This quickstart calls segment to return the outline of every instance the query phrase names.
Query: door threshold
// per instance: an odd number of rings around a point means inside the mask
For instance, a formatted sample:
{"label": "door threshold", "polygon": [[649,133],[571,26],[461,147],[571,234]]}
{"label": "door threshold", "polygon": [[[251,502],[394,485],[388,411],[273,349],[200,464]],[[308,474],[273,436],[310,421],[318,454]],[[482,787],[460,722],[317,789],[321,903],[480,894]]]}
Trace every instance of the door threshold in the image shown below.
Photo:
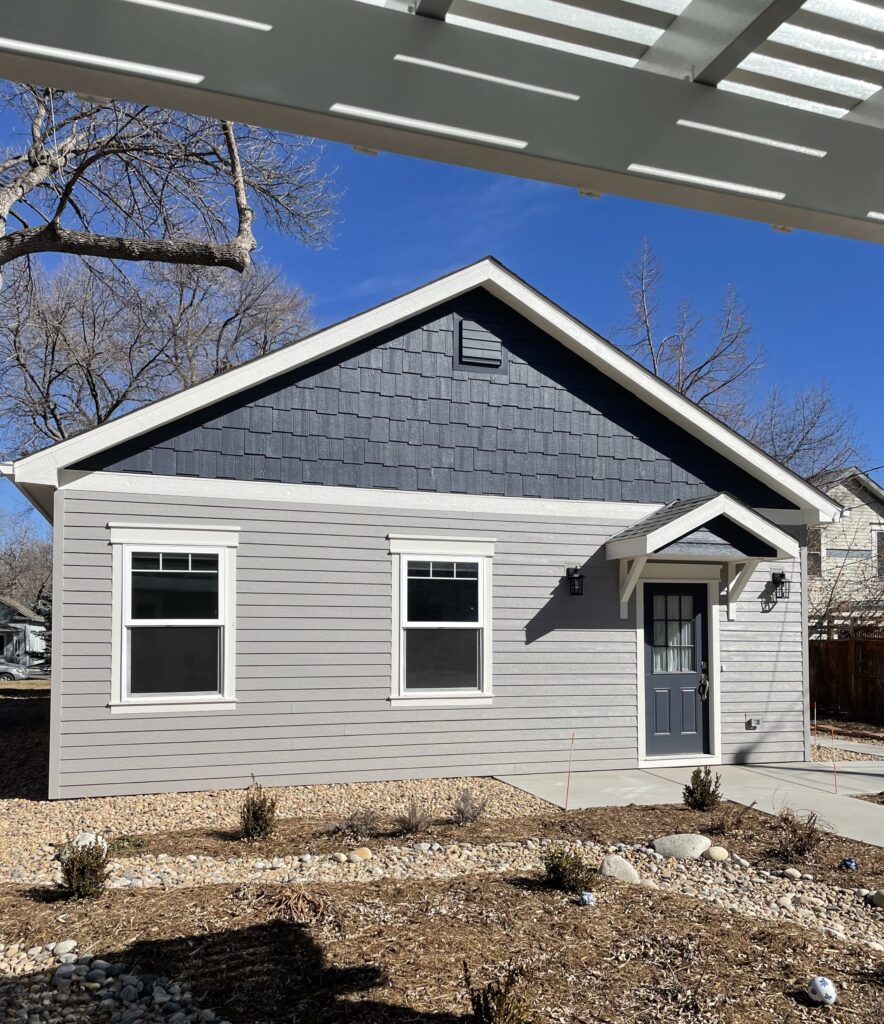
{"label": "door threshold", "polygon": [[720,766],[722,762],[718,755],[686,755],[682,757],[649,757],[639,760],[638,767],[643,769],[714,766]]}

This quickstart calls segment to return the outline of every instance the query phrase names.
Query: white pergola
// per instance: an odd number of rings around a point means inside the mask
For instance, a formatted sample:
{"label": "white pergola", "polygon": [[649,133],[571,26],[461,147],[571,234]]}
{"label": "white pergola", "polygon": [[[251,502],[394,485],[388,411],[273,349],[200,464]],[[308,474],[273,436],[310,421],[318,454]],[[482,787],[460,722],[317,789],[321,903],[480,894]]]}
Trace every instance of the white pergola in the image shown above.
{"label": "white pergola", "polygon": [[368,0],[0,0],[0,76],[230,118],[353,144],[371,150],[386,150],[573,186],[590,195],[612,193],[869,240],[884,239],[884,0]]}

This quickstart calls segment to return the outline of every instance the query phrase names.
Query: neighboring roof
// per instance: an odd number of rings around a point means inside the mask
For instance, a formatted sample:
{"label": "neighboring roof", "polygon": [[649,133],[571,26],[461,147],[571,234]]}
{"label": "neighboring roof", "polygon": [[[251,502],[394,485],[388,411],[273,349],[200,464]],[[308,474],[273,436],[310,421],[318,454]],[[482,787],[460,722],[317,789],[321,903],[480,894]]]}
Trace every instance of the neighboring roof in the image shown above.
{"label": "neighboring roof", "polygon": [[0,596],[0,604],[13,610],[23,617],[35,623],[44,623],[44,618],[18,601],[8,596]]}
{"label": "neighboring roof", "polygon": [[867,491],[880,501],[884,501],[884,488],[879,485],[866,473],[856,466],[852,466],[819,474],[812,478],[812,483],[827,494],[838,485],[842,485],[853,482]]}
{"label": "neighboring roof", "polygon": [[154,402],[3,468],[32,501],[31,487],[58,487],[60,471],[72,467],[84,459],[287,372],[345,348],[474,289],[483,288],[647,404],[804,511],[811,512],[823,522],[839,518],[840,505],[709,414],[529,285],[490,256],[283,348],[274,351],[164,399]]}
{"label": "neighboring roof", "polygon": [[692,534],[718,518],[723,517],[745,530],[759,541],[775,550],[775,558],[799,558],[800,548],[795,539],[764,517],[728,494],[720,493],[706,497],[674,502],[658,510],[614,536],[606,543],[606,558],[613,559],[648,556],[659,552],[677,540]]}

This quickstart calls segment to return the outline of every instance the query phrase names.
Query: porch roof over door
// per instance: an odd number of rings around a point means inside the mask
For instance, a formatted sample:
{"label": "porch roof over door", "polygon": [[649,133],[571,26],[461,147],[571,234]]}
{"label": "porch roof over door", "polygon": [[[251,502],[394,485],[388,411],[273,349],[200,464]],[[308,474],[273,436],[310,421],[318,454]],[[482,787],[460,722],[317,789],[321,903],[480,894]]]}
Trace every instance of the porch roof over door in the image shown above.
{"label": "porch roof over door", "polygon": [[[628,602],[649,560],[685,563],[709,563],[726,565],[729,617],[748,581],[762,562],[797,559],[800,555],[800,546],[794,538],[764,517],[725,492],[688,500],[676,501],[657,510],[612,538],[606,543],[606,559],[620,562],[620,618],[628,617]],[[736,564],[742,564],[739,573],[735,572]]]}

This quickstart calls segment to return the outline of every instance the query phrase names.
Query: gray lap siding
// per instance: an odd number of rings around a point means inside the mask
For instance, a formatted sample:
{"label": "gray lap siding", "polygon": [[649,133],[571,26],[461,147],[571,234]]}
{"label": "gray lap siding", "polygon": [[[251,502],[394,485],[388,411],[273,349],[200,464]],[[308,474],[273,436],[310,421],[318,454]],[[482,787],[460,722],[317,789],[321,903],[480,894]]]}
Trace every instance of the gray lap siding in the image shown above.
{"label": "gray lap siding", "polygon": [[[62,629],[56,797],[243,786],[252,774],[268,785],[564,770],[572,732],[576,734],[574,769],[634,767],[637,757],[637,661],[634,601],[627,620],[619,619],[617,566],[603,558],[602,544],[633,520],[445,512],[64,491],[62,589],[57,626]],[[236,705],[233,711],[112,715],[107,705],[111,695],[111,554],[106,523],[115,520],[240,526],[237,560]],[[391,707],[392,574],[387,535],[390,531],[446,537],[481,536],[496,538],[493,568],[494,699],[489,707],[445,708]],[[801,608],[794,597],[791,604],[764,615],[750,596],[733,624],[721,617],[724,758],[743,756],[747,735],[755,740],[752,759],[767,751],[781,761],[803,757]],[[561,583],[566,565],[584,565],[585,595],[570,598]],[[746,734],[741,717],[751,712],[766,719],[762,734]]]}

